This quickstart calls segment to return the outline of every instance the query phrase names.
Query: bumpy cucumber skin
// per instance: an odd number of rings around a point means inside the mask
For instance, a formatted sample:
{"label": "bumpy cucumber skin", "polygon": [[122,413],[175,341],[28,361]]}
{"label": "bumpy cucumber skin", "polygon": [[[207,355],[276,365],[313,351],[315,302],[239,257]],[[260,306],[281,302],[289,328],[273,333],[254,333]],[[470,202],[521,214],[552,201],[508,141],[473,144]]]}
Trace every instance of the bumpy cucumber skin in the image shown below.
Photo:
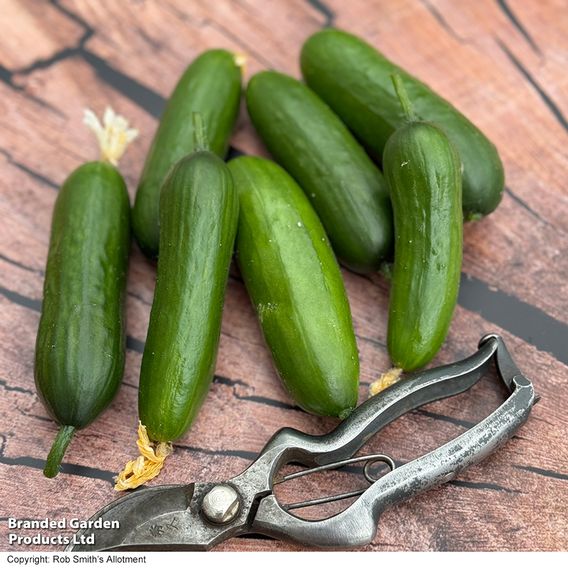
{"label": "bumpy cucumber skin", "polygon": [[60,191],[55,204],[45,279],[42,310],[36,342],[35,363],[35,380],[38,392],[52,417],[62,425],[83,428],[95,419],[111,401],[119,388],[124,368],[125,334],[124,299],[130,240],[130,205],[124,180],[114,166],[100,162],[91,162],[81,166],[68,177]]}
{"label": "bumpy cucumber skin", "polygon": [[377,270],[382,259],[391,253],[392,245],[392,211],[385,181],[380,171],[341,121],[313,91],[293,78],[273,71],[257,73],[249,82],[246,94],[248,110],[254,125],[273,156],[296,180],[311,202],[322,222],[335,252],[342,264],[356,272],[367,273]]}
{"label": "bumpy cucumber skin", "polygon": [[501,201],[504,185],[504,169],[496,148],[477,128],[454,107],[424,84],[391,62],[363,40],[340,30],[328,29],[316,33],[307,40],[302,49],[301,58],[302,73],[307,83],[342,119],[374,156],[381,161],[386,142],[395,129],[403,124],[404,116],[392,86],[391,76],[396,74],[400,76],[417,115],[422,119],[436,124],[443,130],[457,149],[463,164],[463,198],[462,203],[465,219],[476,218],[492,213]]}
{"label": "bumpy cucumber skin", "polygon": [[412,122],[398,129],[386,144],[384,155],[384,171],[390,190],[394,213],[395,233],[395,256],[389,310],[387,348],[394,365],[408,371],[423,367],[436,355],[446,337],[457,300],[461,272],[463,220],[461,198],[461,173],[459,156],[446,135],[434,125],[422,122]]}
{"label": "bumpy cucumber skin", "polygon": [[339,267],[320,221],[300,188],[284,170],[271,161],[255,157],[241,157],[229,162],[240,200],[240,213],[237,240],[237,260],[250,297],[258,315],[264,336],[282,381],[295,401],[305,410],[314,414],[346,417],[357,404],[359,361],[349,305]]}
{"label": "bumpy cucumber skin", "polygon": [[148,153],[138,187],[133,212],[133,230],[139,246],[147,256],[156,257],[159,249],[159,210],[160,188],[171,167],[180,159],[196,149],[194,127],[192,117],[194,112],[200,112],[206,127],[206,135],[209,149],[220,157],[225,157],[230,137],[238,115],[241,91],[241,73],[234,54],[224,50],[208,50],[194,60],[185,71],[169,99]]}
{"label": "bumpy cucumber skin", "polygon": [[157,270],[157,280],[140,375],[139,406],[140,421],[146,426],[151,439],[162,442],[173,441],[184,435],[196,416],[205,398],[214,373],[220,333],[225,291],[238,221],[238,199],[229,170],[220,158],[208,151],[199,151],[179,161],[168,176],[162,189],[160,204],[160,253]]}

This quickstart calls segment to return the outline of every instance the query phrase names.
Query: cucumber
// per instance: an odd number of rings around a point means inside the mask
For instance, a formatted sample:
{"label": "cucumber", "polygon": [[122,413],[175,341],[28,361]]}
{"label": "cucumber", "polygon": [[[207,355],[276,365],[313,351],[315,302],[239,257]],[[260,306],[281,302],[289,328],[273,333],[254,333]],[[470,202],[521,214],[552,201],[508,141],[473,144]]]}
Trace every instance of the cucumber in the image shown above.
{"label": "cucumber", "polygon": [[381,159],[386,142],[395,129],[404,124],[404,117],[397,99],[392,90],[391,75],[396,74],[400,76],[418,117],[426,121],[433,122],[441,128],[457,149],[463,164],[463,209],[466,219],[477,218],[490,213],[499,205],[505,184],[503,166],[495,146],[466,118],[448,102],[436,94],[427,86],[395,65],[363,40],[345,32],[333,29],[326,29],[311,36],[304,45],[301,54],[301,66],[303,75],[307,83],[342,119],[368,149],[375,158]]}
{"label": "cucumber", "polygon": [[76,169],[65,181],[55,203],[44,287],[44,297],[35,350],[35,381],[38,392],[51,416],[62,426],[48,458],[44,473],[48,477],[55,477],[64,453],[75,431],[88,425],[108,406],[118,390],[123,374],[125,354],[125,325],[123,308],[130,239],[130,205],[124,180],[116,168],[108,163],[90,162]]}
{"label": "cucumber", "polygon": [[381,173],[341,121],[313,91],[293,78],[273,71],[257,73],[249,82],[246,93],[247,107],[253,123],[274,158],[293,176],[304,191],[318,214],[339,260],[347,267],[357,272],[366,273],[377,270],[383,258],[392,251],[392,211],[385,181]]}
{"label": "cucumber", "polygon": [[233,249],[238,217],[238,199],[229,170],[221,158],[208,151],[200,150],[180,160],[171,171],[162,187],[160,201],[160,253],[157,269],[157,280],[140,374],[139,413],[141,422],[146,426],[150,439],[157,442],[169,442],[178,439],[188,430],[204,400],[214,373],[220,333],[224,296]]}
{"label": "cucumber", "polygon": [[305,410],[315,414],[346,417],[356,405],[358,392],[359,362],[350,309],[339,267],[320,221],[301,189],[283,169],[271,161],[256,157],[240,157],[228,162],[240,200],[239,226],[236,246],[238,264],[248,292],[258,315],[263,333],[281,379],[295,401]]}
{"label": "cucumber", "polygon": [[[410,371],[426,365],[437,353],[446,337],[457,300],[460,278],[462,255],[462,232],[463,222],[461,198],[461,165],[457,151],[442,130],[435,125],[413,119],[398,129],[389,139],[385,147],[383,166],[393,205],[395,232],[394,264],[390,297],[387,342],[389,354],[394,365],[406,371]],[[408,116],[412,115],[401,79],[397,77],[397,88]]]}
{"label": "cucumber", "polygon": [[195,135],[192,118],[194,112],[200,112],[206,125],[209,149],[223,159],[226,155],[229,140],[238,114],[240,102],[242,57],[221,49],[205,51],[189,65],[176,86],[168,102],[149,150],[137,190],[132,222],[134,234],[141,249],[147,256],[157,257],[159,245],[159,210],[160,188],[170,168],[180,159],[195,150]]}

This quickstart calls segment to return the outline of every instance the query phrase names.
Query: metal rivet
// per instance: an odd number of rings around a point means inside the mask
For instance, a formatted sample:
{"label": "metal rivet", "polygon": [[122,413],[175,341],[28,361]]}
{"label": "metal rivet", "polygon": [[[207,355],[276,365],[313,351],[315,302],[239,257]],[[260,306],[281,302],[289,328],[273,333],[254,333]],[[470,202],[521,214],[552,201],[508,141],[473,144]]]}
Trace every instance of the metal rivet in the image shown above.
{"label": "metal rivet", "polygon": [[238,513],[240,508],[240,502],[239,495],[233,487],[225,484],[220,484],[213,487],[205,496],[202,503],[202,512],[209,521],[216,524],[225,524],[233,520]]}
{"label": "metal rivet", "polygon": [[448,482],[452,480],[456,477],[456,473],[455,471],[451,471],[447,473],[442,477],[441,482],[444,483]]}

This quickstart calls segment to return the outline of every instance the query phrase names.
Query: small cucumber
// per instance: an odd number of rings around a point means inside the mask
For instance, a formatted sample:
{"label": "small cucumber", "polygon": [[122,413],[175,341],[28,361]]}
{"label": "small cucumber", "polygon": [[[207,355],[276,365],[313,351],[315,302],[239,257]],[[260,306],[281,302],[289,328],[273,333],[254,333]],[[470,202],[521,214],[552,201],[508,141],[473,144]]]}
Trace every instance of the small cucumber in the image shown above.
{"label": "small cucumber", "polygon": [[301,55],[301,66],[303,75],[307,83],[341,118],[376,158],[380,160],[387,140],[394,130],[404,123],[404,117],[397,99],[392,90],[390,75],[396,74],[400,76],[418,117],[439,126],[458,150],[463,166],[463,209],[466,219],[487,215],[497,207],[501,199],[504,185],[504,175],[503,166],[495,146],[466,118],[448,102],[435,93],[427,86],[395,65],[363,40],[345,32],[333,29],[326,29],[311,36],[304,44]]}
{"label": "small cucumber", "polygon": [[392,211],[385,181],[381,173],[341,121],[313,91],[293,78],[273,71],[257,73],[249,82],[246,94],[248,110],[255,127],[273,156],[296,180],[306,194],[319,216],[340,261],[349,268],[357,272],[365,273],[377,270],[382,259],[392,251]]}
{"label": "small cucumber", "polygon": [[259,318],[263,333],[281,378],[294,400],[304,409],[315,414],[346,417],[356,405],[358,392],[359,361],[349,305],[338,265],[320,221],[301,189],[283,169],[271,161],[256,157],[240,157],[228,162],[239,195],[240,213],[237,241],[237,260],[248,291]]}
{"label": "small cucumber", "polygon": [[[395,249],[388,324],[388,350],[394,366],[410,371],[424,366],[436,355],[447,335],[458,294],[462,256],[461,164],[456,150],[442,130],[430,123],[412,120],[397,130],[389,139],[385,147],[383,166],[393,205],[395,232]],[[407,114],[412,119],[412,114],[401,80],[396,77],[397,90]]]}
{"label": "small cucumber", "polygon": [[183,436],[193,421],[206,395],[214,373],[220,333],[224,296],[233,249],[238,217],[238,199],[229,170],[221,158],[208,151],[200,150],[180,160],[168,175],[161,190],[160,205],[160,253],[157,269],[157,280],[140,375],[139,406],[140,421],[146,426],[150,439],[159,442],[173,441]]}
{"label": "small cucumber", "polygon": [[239,110],[241,90],[241,75],[242,57],[224,50],[208,50],[194,60],[185,71],[171,95],[148,153],[138,187],[133,214],[133,230],[138,243],[145,254],[152,257],[157,256],[159,244],[159,210],[160,188],[170,168],[180,159],[195,150],[195,135],[192,117],[194,112],[200,112],[205,123],[209,149],[223,159]]}
{"label": "small cucumber", "polygon": [[44,295],[35,353],[35,380],[38,392],[50,414],[62,427],[50,452],[44,473],[49,477],[57,475],[59,465],[75,430],[87,426],[108,406],[118,390],[123,374],[125,352],[125,325],[123,307],[130,240],[130,205],[124,180],[115,167],[105,162],[90,162],[76,169],[63,184],[55,204],[44,286]]}

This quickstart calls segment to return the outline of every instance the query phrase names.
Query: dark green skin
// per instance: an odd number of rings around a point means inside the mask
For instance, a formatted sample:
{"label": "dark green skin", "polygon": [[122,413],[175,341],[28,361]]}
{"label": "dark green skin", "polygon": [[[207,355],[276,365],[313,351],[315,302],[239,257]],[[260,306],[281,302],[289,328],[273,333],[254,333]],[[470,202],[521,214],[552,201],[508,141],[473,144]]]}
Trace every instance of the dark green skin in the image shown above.
{"label": "dark green skin", "polygon": [[273,156],[297,181],[321,219],[335,252],[342,264],[354,271],[364,273],[376,271],[382,259],[392,252],[392,210],[385,181],[379,170],[342,122],[312,90],[293,78],[273,71],[257,73],[249,82],[246,94],[248,110],[255,127]]}
{"label": "dark green skin", "polygon": [[299,186],[282,168],[268,160],[255,157],[241,157],[228,162],[241,201],[237,242],[237,259],[246,287],[259,318],[264,336],[282,381],[295,401],[305,410],[314,414],[346,417],[357,404],[359,372],[359,359],[350,310],[339,267],[320,221]]}
{"label": "dark green skin", "polygon": [[44,288],[42,311],[36,343],[35,364],[35,379],[38,392],[51,416],[62,425],[83,428],[94,420],[109,404],[118,390],[123,375],[125,346],[125,321],[123,307],[130,241],[129,215],[130,211],[129,200],[124,180],[114,166],[101,162],[91,162],[80,167],[67,178],[57,198],[54,209]]}
{"label": "dark green skin", "polygon": [[238,115],[241,91],[241,70],[235,62],[235,55],[227,51],[218,49],[206,51],[192,62],[181,77],[168,102],[148,153],[138,187],[133,212],[133,230],[138,243],[143,252],[150,257],[157,257],[159,247],[159,210],[160,188],[171,167],[180,159],[194,151],[196,147],[194,126],[192,117],[194,112],[201,113],[206,129],[206,135],[209,149],[220,157],[225,157],[230,137]]}
{"label": "dark green skin", "polygon": [[166,179],[162,188],[160,204],[160,253],[157,270],[157,280],[140,375],[139,406],[140,421],[146,426],[151,439],[160,442],[174,441],[184,435],[194,420],[207,394],[214,372],[220,334],[224,297],[238,221],[238,199],[229,170],[220,158],[208,151],[198,151],[178,162]]}
{"label": "dark green skin", "polygon": [[359,38],[345,32],[333,29],[326,29],[311,36],[304,44],[301,55],[301,66],[303,75],[307,83],[342,119],[350,129],[377,159],[381,159],[386,142],[393,131],[404,123],[404,115],[392,85],[391,76],[396,74],[400,76],[417,116],[422,119],[437,124],[445,133],[457,149],[463,164],[463,209],[466,219],[476,218],[491,213],[498,205],[501,200],[504,184],[503,166],[495,146],[467,119],[454,107],[424,84],[388,60],[373,47]]}
{"label": "dark green skin", "polygon": [[394,213],[395,233],[395,250],[388,323],[388,351],[394,365],[408,371],[420,368],[430,362],[439,350],[447,334],[457,300],[461,272],[463,220],[461,198],[461,173],[459,156],[446,135],[436,126],[422,122],[411,122],[398,129],[386,144],[384,155],[384,171],[390,190]]}

